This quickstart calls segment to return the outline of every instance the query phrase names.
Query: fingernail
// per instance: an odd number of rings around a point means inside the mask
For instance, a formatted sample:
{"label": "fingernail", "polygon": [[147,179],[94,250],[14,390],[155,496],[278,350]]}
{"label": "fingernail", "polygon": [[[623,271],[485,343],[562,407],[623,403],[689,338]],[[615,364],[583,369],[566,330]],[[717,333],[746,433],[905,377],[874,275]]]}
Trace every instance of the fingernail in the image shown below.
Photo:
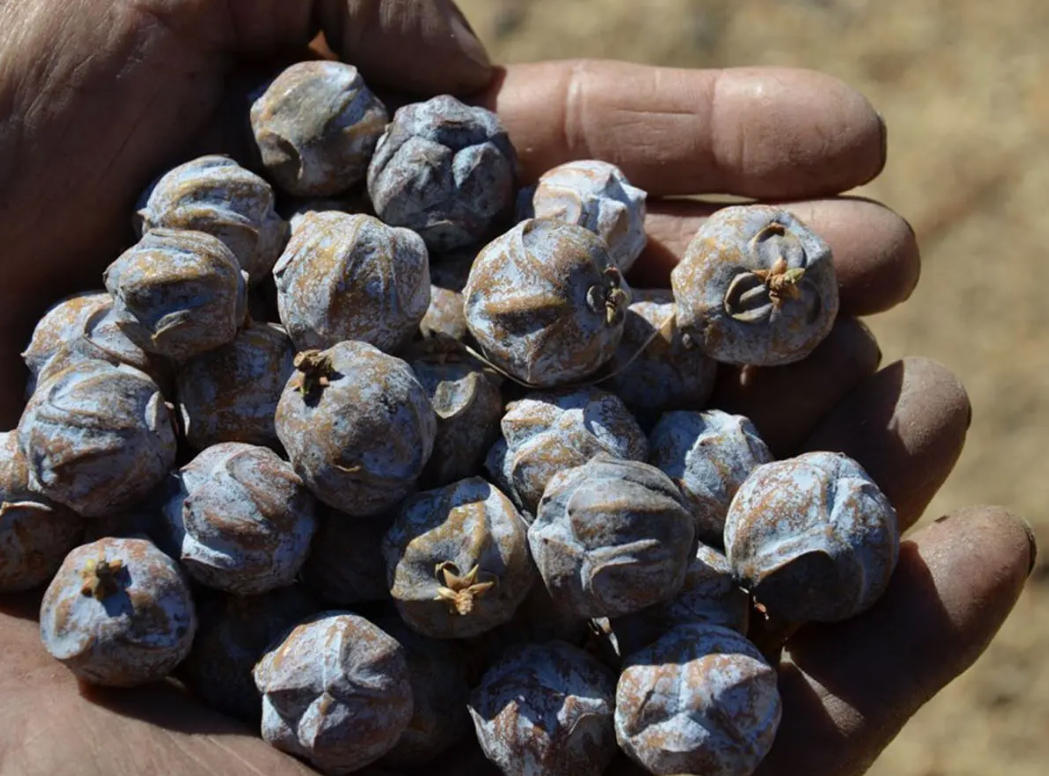
{"label": "fingernail", "polygon": [[486,69],[491,67],[491,62],[484,47],[463,14],[454,3],[447,3],[442,10],[449,24],[449,28],[461,52],[470,60]]}
{"label": "fingernail", "polygon": [[1036,536],[1032,526],[1026,519],[1021,518],[1020,521],[1026,531],[1029,544],[1030,565],[1028,571],[1028,578],[1032,575],[1037,565],[1038,556],[1039,550]]}

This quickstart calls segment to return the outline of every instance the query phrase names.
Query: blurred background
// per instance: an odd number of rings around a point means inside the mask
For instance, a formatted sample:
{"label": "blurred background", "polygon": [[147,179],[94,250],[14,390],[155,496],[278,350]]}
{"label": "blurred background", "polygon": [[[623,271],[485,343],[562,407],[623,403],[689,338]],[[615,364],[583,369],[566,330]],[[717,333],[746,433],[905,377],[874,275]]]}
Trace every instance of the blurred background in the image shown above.
{"label": "blurred background", "polygon": [[1017,609],[981,661],[916,717],[870,772],[876,776],[1045,776],[1049,771],[1049,471],[1049,129],[1049,4],[1042,0],[540,0],[458,0],[497,62],[518,62],[550,58],[597,57],[682,67],[780,65],[813,68],[838,76],[862,91],[885,116],[889,129],[889,163],[880,179],[856,192],[879,199],[907,218],[916,230],[923,255],[923,277],[914,297],[900,309],[867,320],[879,338],[887,363],[905,355],[924,355],[943,362],[961,376],[970,393],[975,413],[965,454],[924,520],[972,503],[1002,503],[1027,518],[1035,527],[1044,555]]}

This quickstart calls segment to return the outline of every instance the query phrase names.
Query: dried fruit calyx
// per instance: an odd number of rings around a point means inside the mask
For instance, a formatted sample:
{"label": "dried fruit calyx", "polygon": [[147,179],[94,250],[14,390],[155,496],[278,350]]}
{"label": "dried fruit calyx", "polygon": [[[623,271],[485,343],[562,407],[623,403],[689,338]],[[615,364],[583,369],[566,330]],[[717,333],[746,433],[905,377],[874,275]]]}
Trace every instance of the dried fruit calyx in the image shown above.
{"label": "dried fruit calyx", "polygon": [[335,372],[330,354],[325,353],[319,350],[309,350],[296,354],[293,365],[302,375],[297,391],[307,397],[328,386]]}
{"label": "dried fruit calyx", "polygon": [[587,293],[587,305],[592,312],[599,313],[604,312],[608,325],[617,325],[623,318],[631,298],[629,293],[623,287],[622,275],[617,267],[607,267],[603,273],[604,283],[590,287]]}
{"label": "dried fruit calyx", "polygon": [[[498,578],[494,575],[480,571],[479,565],[475,565],[467,574],[463,575],[456,564],[450,561],[446,561],[437,565],[435,573],[440,584],[435,599],[448,602],[450,611],[462,616],[467,616],[473,611],[475,598],[497,586]],[[482,573],[485,579],[478,581]]]}

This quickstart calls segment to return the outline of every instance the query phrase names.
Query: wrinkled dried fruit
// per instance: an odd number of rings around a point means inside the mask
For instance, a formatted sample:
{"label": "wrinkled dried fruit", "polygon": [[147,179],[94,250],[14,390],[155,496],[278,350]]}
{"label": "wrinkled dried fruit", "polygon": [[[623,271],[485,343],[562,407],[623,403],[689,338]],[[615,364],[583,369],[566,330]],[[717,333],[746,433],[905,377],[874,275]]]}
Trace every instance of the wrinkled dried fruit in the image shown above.
{"label": "wrinkled dried fruit", "polygon": [[40,631],[44,647],[83,681],[107,686],[131,686],[159,680],[168,675],[188,654],[198,625],[193,602],[187,583],[174,561],[146,540],[109,538],[76,548],[68,554],[45,593],[40,612]]}
{"label": "wrinkled dried fruit", "polygon": [[724,535],[728,558],[739,581],[771,615],[791,622],[814,621],[833,622],[847,619],[869,608],[886,589],[899,555],[899,530],[895,510],[880,489],[858,463],[839,453],[817,452],[763,465],[755,470],[739,489],[729,509]]}
{"label": "wrinkled dried fruit", "polygon": [[314,536],[310,553],[303,568],[304,580],[325,600],[337,606],[351,606],[362,603],[389,600],[390,596],[386,578],[386,568],[381,549],[382,540],[394,517],[393,513],[361,519],[340,513],[323,505],[318,511],[318,528]]}

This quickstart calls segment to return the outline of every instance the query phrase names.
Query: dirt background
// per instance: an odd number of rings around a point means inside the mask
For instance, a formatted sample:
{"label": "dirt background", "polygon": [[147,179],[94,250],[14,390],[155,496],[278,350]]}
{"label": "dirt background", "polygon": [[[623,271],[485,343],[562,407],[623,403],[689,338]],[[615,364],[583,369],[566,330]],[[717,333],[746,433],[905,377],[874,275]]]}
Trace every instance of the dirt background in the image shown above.
{"label": "dirt background", "polygon": [[896,311],[869,319],[889,362],[904,355],[925,355],[943,362],[960,375],[969,389],[975,413],[966,452],[925,519],[971,503],[1003,503],[1033,523],[1043,548],[1043,560],[1015,613],[979,663],[920,713],[870,771],[877,776],[1043,776],[1049,772],[1049,565],[1049,472],[1045,464],[1049,424],[1049,297],[1039,281],[1049,273],[1049,3],[1040,0],[541,0],[459,0],[462,7],[495,58],[502,63],[586,56],[679,66],[787,65],[820,69],[844,79],[865,93],[885,116],[889,127],[889,162],[883,176],[859,192],[879,199],[905,216],[915,228],[923,253],[923,280],[911,301]]}

